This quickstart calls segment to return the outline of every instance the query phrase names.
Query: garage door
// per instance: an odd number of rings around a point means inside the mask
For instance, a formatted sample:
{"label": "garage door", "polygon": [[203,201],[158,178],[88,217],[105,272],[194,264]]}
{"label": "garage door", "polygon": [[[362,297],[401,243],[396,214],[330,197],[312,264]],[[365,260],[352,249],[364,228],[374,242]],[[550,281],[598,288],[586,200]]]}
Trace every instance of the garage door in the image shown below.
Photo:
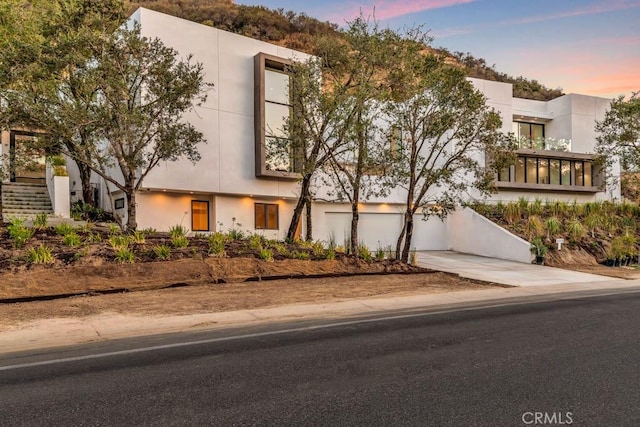
{"label": "garage door", "polygon": [[[385,248],[388,246],[395,248],[396,243],[402,228],[402,214],[394,213],[361,213],[358,227],[359,241],[367,246],[370,250],[374,250],[380,247]],[[342,213],[330,212],[326,214],[326,222],[329,235],[333,235],[337,244],[342,245],[345,240],[349,238],[351,223],[351,213]]]}

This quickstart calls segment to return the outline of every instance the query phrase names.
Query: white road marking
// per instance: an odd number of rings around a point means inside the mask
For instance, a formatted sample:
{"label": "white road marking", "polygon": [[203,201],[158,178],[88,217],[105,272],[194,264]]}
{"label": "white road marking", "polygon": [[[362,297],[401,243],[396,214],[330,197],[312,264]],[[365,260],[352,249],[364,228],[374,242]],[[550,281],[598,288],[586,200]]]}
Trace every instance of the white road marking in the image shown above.
{"label": "white road marking", "polygon": [[320,325],[316,325],[262,332],[192,341],[145,347],[72,357],[4,366],[0,366],[0,371],[5,371],[88,360],[156,351],[161,350],[207,344],[278,335],[296,332],[302,332],[378,322],[430,316],[458,312],[464,312],[504,307],[580,298],[589,298],[630,293],[640,293],[638,289],[626,289],[616,292],[609,292],[579,296],[574,294],[562,297],[535,301],[509,302],[463,308],[454,308],[445,310],[389,316],[338,322]]}

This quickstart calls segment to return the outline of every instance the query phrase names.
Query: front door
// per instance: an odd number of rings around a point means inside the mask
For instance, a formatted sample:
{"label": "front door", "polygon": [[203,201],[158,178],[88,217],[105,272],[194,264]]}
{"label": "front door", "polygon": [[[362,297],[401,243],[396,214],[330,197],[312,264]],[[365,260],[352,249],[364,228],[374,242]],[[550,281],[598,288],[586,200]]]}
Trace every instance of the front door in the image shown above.
{"label": "front door", "polygon": [[10,136],[10,147],[9,160],[10,182],[44,184],[46,179],[46,158],[44,150],[36,146],[37,136],[35,133],[23,131],[11,131]]}

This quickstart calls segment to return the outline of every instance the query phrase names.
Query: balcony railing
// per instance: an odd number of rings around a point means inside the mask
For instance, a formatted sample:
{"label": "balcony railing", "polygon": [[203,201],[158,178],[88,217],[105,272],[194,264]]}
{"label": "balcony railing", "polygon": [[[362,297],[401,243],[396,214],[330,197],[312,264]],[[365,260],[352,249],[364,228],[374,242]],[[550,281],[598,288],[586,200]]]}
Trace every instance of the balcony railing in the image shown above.
{"label": "balcony railing", "polygon": [[540,137],[538,138],[520,137],[518,141],[518,149],[533,149],[554,151],[567,152],[571,152],[572,148],[572,140],[565,138]]}

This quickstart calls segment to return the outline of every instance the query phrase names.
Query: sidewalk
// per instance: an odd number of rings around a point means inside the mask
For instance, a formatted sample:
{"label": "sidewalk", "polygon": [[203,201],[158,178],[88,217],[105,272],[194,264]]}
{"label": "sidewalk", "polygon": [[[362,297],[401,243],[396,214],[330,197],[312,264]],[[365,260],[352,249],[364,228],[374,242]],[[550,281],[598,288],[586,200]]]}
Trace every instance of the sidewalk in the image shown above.
{"label": "sidewalk", "polygon": [[258,309],[177,316],[132,316],[105,314],[79,318],[48,319],[22,325],[20,329],[0,332],[0,354],[29,350],[111,340],[122,338],[204,329],[221,328],[232,326],[248,326],[269,322],[337,318],[379,314],[384,312],[421,309],[442,310],[462,308],[479,304],[498,305],[525,301],[541,301],[562,298],[562,293],[577,292],[606,294],[617,289],[640,290],[640,280],[611,280],[606,281],[562,284],[528,287],[499,288],[397,297],[384,297],[361,299],[351,299],[340,302],[321,304],[300,304]]}
{"label": "sidewalk", "polygon": [[610,282],[615,281],[621,282],[625,280],[610,277],[532,264],[528,264],[449,251],[424,251],[417,253],[417,262],[419,266],[446,272],[454,273],[466,278],[512,286],[524,287],[582,283]]}

